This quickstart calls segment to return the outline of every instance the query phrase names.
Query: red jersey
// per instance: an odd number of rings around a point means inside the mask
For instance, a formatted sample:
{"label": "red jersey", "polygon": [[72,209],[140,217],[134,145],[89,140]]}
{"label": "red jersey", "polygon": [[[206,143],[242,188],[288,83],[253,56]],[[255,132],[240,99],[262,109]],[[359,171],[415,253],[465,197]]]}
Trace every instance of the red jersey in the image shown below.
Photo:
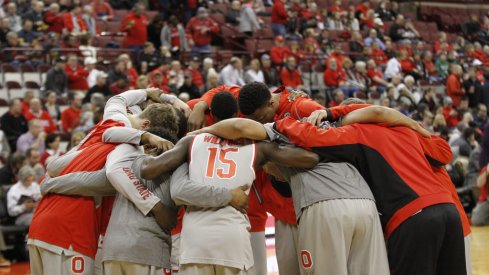
{"label": "red jersey", "polygon": [[[67,196],[55,194],[48,194],[43,197],[35,211],[33,219],[29,229],[29,238],[43,242],[66,249],[70,249],[94,259],[97,249],[97,241],[101,231],[102,217],[99,211],[96,210],[94,201],[92,197],[75,196]],[[64,168],[59,175],[63,175],[75,172],[86,171],[97,171],[104,167],[107,155],[118,145],[102,143],[102,136],[106,129],[117,126],[124,127],[123,123],[118,122],[111,120],[107,120],[98,124],[90,134],[87,140],[80,146],[79,150],[85,149],[80,154],[71,161],[69,165]]]}
{"label": "red jersey", "polygon": [[57,131],[57,127],[49,113],[47,111],[43,110],[38,114],[33,114],[29,109],[28,111],[24,113],[24,118],[25,116],[26,121],[31,121],[29,120],[37,119],[41,121],[41,125],[43,126],[44,130],[44,132],[48,133],[52,133]]}
{"label": "red jersey", "polygon": [[[357,124],[345,126],[340,128],[320,129],[308,123],[302,123],[290,118],[276,122],[275,128],[290,139],[293,144],[307,148],[320,155],[323,161],[345,161],[354,165],[366,180],[376,199],[378,211],[382,214],[381,220],[387,239],[395,229],[407,219],[421,210],[432,205],[447,203],[454,204],[452,196],[443,183],[439,182],[434,173],[430,163],[447,163],[451,161],[452,155],[449,145],[440,138],[433,137],[429,139],[420,137],[419,134],[405,127],[396,127],[388,128],[371,124]],[[426,147],[433,150],[425,152]]]}
{"label": "red jersey", "polygon": [[[135,13],[131,12],[123,19],[121,26],[121,31],[127,33],[123,41],[123,47],[138,45],[136,46],[142,46],[147,40],[147,27],[148,23],[147,18],[143,15],[137,16]],[[132,27],[128,27],[130,23],[132,23]]]}
{"label": "red jersey", "polygon": [[64,69],[67,75],[68,79],[68,89],[73,90],[83,90],[85,91],[89,89],[87,80],[89,73],[90,72],[83,67],[84,66],[79,65],[75,68],[70,67],[68,64],[65,64],[65,68]]}
{"label": "red jersey", "polygon": [[281,0],[275,0],[272,8],[272,12],[271,19],[272,23],[279,24],[283,24],[283,25],[287,24],[288,14],[285,8],[285,6],[282,2]]}
{"label": "red jersey", "polygon": [[[193,40],[195,45],[199,47],[209,45],[212,39],[212,34],[219,32],[220,29],[218,24],[214,20],[210,18],[205,18],[203,21],[194,16],[188,23],[186,27],[186,31],[190,34]],[[206,28],[208,31],[203,32]]]}
{"label": "red jersey", "polygon": [[388,60],[388,58],[383,50],[379,48],[380,49],[372,49],[370,52],[372,58],[375,62],[378,65],[382,64],[386,64]]}

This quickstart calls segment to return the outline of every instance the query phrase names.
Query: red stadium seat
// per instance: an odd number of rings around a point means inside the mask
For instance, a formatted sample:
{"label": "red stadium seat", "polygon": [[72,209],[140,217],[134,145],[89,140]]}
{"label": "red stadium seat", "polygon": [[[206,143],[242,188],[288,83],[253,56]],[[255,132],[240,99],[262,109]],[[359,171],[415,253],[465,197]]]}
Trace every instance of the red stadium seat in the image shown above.
{"label": "red stadium seat", "polygon": [[117,20],[121,21],[126,17],[129,12],[128,10],[114,10],[114,16],[115,18],[113,19],[119,19]]}
{"label": "red stadium seat", "polygon": [[266,53],[268,53],[273,46],[274,45],[273,40],[269,39],[261,39],[263,40],[258,40],[257,45],[257,49],[258,53],[268,52]]}

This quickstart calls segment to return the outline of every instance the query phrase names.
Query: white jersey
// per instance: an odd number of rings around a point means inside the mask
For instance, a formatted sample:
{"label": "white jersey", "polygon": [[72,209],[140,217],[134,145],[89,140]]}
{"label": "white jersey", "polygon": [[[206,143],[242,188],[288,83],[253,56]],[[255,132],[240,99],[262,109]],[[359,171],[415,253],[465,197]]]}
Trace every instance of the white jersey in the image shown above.
{"label": "white jersey", "polygon": [[[181,234],[181,253],[180,264],[213,264],[233,267],[246,270],[253,266],[253,256],[250,241],[249,231],[250,225],[247,216],[230,206],[219,208],[204,208],[188,206],[183,221],[183,226]],[[194,138],[190,151],[189,175],[191,180],[199,183],[233,189],[246,184],[251,184],[255,178],[254,164],[255,156],[255,143],[237,144],[209,134],[201,134]]]}

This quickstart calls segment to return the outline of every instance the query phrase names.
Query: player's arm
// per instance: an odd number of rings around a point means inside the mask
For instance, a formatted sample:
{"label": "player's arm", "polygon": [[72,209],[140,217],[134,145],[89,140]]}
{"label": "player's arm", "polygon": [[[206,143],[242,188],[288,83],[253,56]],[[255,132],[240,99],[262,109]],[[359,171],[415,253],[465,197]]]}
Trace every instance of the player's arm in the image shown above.
{"label": "player's arm", "polygon": [[379,106],[369,106],[369,107],[358,109],[344,116],[341,121],[341,125],[348,125],[358,123],[382,123],[388,126],[402,126],[407,127],[418,132],[426,137],[431,137],[431,133],[420,126],[419,123],[408,117],[404,115],[398,111],[390,108]]}
{"label": "player's arm", "polygon": [[170,189],[172,200],[178,205],[190,205],[207,208],[224,207],[230,205],[241,211],[246,210],[248,202],[248,197],[244,191],[248,189],[250,185],[245,185],[239,188],[233,189],[231,190],[224,187],[219,187],[195,182],[190,179],[189,175],[188,164],[184,163],[177,169],[173,172],[171,180]]}
{"label": "player's arm", "polygon": [[258,162],[260,166],[264,164],[269,161],[284,166],[289,167],[309,169],[315,167],[319,161],[319,156],[316,154],[298,147],[290,146],[278,145],[277,143],[269,142],[261,142],[256,144],[257,148],[258,158],[260,158]]}
{"label": "player's arm", "polygon": [[249,119],[239,118],[233,118],[231,119],[223,120],[211,126],[200,129],[190,133],[189,134],[195,135],[203,133],[208,133],[227,139],[233,140],[243,138],[254,140],[265,140],[268,138],[267,133],[263,125],[255,121]]}
{"label": "player's arm", "polygon": [[46,167],[47,174],[51,177],[56,177],[74,158],[84,150],[77,151],[75,150],[70,150],[70,151],[49,161],[49,162]]}
{"label": "player's arm", "polygon": [[77,172],[51,178],[47,175],[41,183],[40,188],[42,194],[53,193],[68,195],[93,196],[103,196],[114,195],[116,191],[107,179],[105,169],[93,172]]}
{"label": "player's arm", "polygon": [[179,141],[172,150],[167,151],[157,157],[150,157],[146,159],[143,163],[141,167],[141,177],[144,179],[151,180],[156,178],[160,175],[174,170],[187,160],[189,149],[194,137],[192,136],[187,136]]}
{"label": "player's arm", "polygon": [[323,120],[327,120],[332,122],[337,120],[341,117],[353,111],[367,107],[372,105],[368,104],[352,104],[348,105],[342,105],[323,110],[316,110],[311,113],[307,119],[307,122],[311,123],[311,124],[319,126],[319,125]]}
{"label": "player's arm", "polygon": [[446,141],[441,138],[437,136],[433,135],[429,138],[425,138],[418,134],[418,139],[423,149],[426,158],[432,166],[437,167],[445,166],[451,162],[453,158],[453,154],[449,145]]}
{"label": "player's arm", "polygon": [[111,127],[105,131],[102,137],[103,142],[108,143],[117,143],[115,144],[123,143],[135,145],[137,146],[142,145],[146,145],[156,149],[160,152],[162,152],[173,148],[174,144],[171,142],[158,136],[148,132],[139,130],[129,127]]}
{"label": "player's arm", "polygon": [[122,122],[129,127],[131,126],[130,122],[127,117],[127,107],[139,104],[143,102],[149,98],[156,102],[161,102],[160,98],[161,90],[154,88],[146,88],[148,89],[130,90],[125,92],[118,95],[112,97],[107,101],[106,106],[104,110],[104,114],[103,119],[111,119]]}

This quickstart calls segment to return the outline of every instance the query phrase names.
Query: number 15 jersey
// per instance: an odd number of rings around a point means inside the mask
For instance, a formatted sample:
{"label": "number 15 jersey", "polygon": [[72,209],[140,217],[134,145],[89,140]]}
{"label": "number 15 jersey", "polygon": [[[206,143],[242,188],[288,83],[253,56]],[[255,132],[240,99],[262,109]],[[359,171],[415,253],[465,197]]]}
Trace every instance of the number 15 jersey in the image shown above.
{"label": "number 15 jersey", "polygon": [[[253,256],[250,241],[249,231],[250,225],[247,216],[230,206],[219,208],[204,208],[188,206],[183,221],[183,226],[181,236],[181,255],[180,264],[206,264],[221,265],[246,270],[253,266]],[[255,144],[246,141],[241,144],[220,138],[210,134],[202,134],[195,137],[190,148],[189,176],[194,182],[233,189],[246,184],[251,184],[255,178],[254,164],[255,158]]]}

